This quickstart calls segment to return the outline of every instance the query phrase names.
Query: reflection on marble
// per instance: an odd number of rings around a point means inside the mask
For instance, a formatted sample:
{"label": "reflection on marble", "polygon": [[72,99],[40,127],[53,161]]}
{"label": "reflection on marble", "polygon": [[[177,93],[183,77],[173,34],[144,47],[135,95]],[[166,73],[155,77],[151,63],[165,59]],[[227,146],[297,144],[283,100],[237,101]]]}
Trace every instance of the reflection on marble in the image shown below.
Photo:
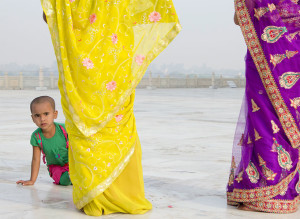
{"label": "reflection on marble", "polygon": [[[232,141],[243,93],[243,89],[220,89],[216,90],[206,89],[161,89],[157,90],[137,90],[135,109],[138,130],[143,150],[143,161],[146,195],[153,204],[153,210],[144,215],[131,215],[117,214],[105,216],[102,218],[134,219],[165,219],[182,218],[186,219],[203,218],[283,218],[283,215],[239,211],[235,208],[226,205],[225,190],[229,171]],[[49,95],[55,98],[58,106],[59,114],[58,121],[63,122],[64,118],[61,108],[58,91],[8,91],[0,90],[0,218],[26,218],[30,219],[41,218],[91,218],[76,210],[72,202],[72,186],[66,187],[54,185],[47,172],[46,167],[42,164],[37,182],[34,186],[24,187],[14,183],[19,179],[28,179],[30,175],[30,166],[32,149],[29,143],[30,136],[35,127],[30,118],[29,103],[35,97],[41,95]],[[294,214],[284,215],[284,218],[299,218],[300,211]]]}

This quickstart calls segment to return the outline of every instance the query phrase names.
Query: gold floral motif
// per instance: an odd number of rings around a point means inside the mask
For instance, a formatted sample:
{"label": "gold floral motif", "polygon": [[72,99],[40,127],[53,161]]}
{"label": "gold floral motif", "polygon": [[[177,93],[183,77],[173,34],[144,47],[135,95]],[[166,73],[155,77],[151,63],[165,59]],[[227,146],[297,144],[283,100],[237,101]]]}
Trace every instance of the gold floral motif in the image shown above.
{"label": "gold floral motif", "polygon": [[290,99],[291,103],[291,106],[296,109],[300,106],[300,97],[296,97],[298,98]]}
{"label": "gold floral motif", "polygon": [[236,165],[235,158],[236,157],[232,156],[231,168],[234,169],[236,168]]}
{"label": "gold floral motif", "polygon": [[281,63],[284,59],[288,58],[289,59],[296,55],[297,53],[298,55],[298,51],[289,51],[287,49],[285,54],[276,54],[272,55],[271,53],[270,58],[270,62],[274,65],[274,69],[277,65],[277,64]]}
{"label": "gold floral motif", "polygon": [[296,39],[297,39],[297,35],[300,35],[300,31],[299,31],[286,35],[287,41],[288,39],[290,43],[291,42]]}
{"label": "gold floral motif", "polygon": [[278,41],[287,31],[287,28],[285,27],[269,26],[267,26],[264,30],[264,32],[261,37],[261,39],[269,43],[274,43]]}
{"label": "gold floral motif", "polygon": [[271,13],[272,12],[275,10],[276,10],[276,6],[272,3],[273,4],[268,4],[268,7]]}
{"label": "gold floral motif", "polygon": [[248,136],[248,140],[247,144],[251,144],[252,142],[250,135]]}
{"label": "gold floral motif", "polygon": [[236,179],[235,179],[239,184],[243,179],[243,171],[241,171],[238,175]]}
{"label": "gold floral motif", "polygon": [[257,105],[253,99],[251,99],[252,107],[252,112],[256,112],[260,110],[260,109]]}
{"label": "gold floral motif", "polygon": [[254,129],[255,135],[255,141],[257,141],[261,139],[262,139],[262,138],[259,133],[258,133],[256,129]]}
{"label": "gold floral motif", "polygon": [[298,4],[299,0],[291,0],[293,3]]}
{"label": "gold floral motif", "polygon": [[269,10],[268,8],[256,8],[254,9],[255,13],[254,15],[259,21],[260,19],[260,18],[266,14]]}
{"label": "gold floral motif", "polygon": [[228,185],[230,186],[233,185],[234,181],[234,173],[232,170],[229,177]]}
{"label": "gold floral motif", "polygon": [[293,57],[300,52],[296,51],[290,51],[286,50],[286,57],[289,59]]}
{"label": "gold floral motif", "polygon": [[274,134],[278,133],[280,130],[276,123],[272,120],[271,121],[273,132]]}
{"label": "gold floral motif", "polygon": [[247,168],[246,167],[246,172],[250,181],[253,183],[257,183],[259,179],[259,173],[255,165],[250,161],[250,162]]}
{"label": "gold floral motif", "polygon": [[284,54],[278,54],[272,55],[271,53],[270,58],[270,62],[274,65],[274,69],[275,68],[277,64],[281,63],[286,57],[286,55]]}
{"label": "gold floral motif", "polygon": [[[286,17],[282,18],[282,20],[284,23],[299,23],[300,18],[298,17],[300,16],[295,16],[297,17]],[[298,25],[300,24],[296,24]]]}
{"label": "gold floral motif", "polygon": [[282,88],[283,87],[287,89],[291,89],[297,82],[300,78],[300,73],[296,72],[288,72],[284,73],[281,77],[280,75],[279,81]]}
{"label": "gold floral motif", "polygon": [[233,185],[234,181],[234,170],[236,167],[235,157],[233,156],[232,155],[231,169],[229,179],[228,185],[230,186]]}
{"label": "gold floral motif", "polygon": [[271,152],[277,152],[278,154],[278,162],[281,168],[285,169],[289,171],[293,166],[292,165],[292,161],[289,153],[284,149],[282,145],[279,145],[279,144],[275,138],[273,138],[274,143],[273,143]]}
{"label": "gold floral motif", "polygon": [[275,173],[271,170],[268,167],[267,169],[266,163],[260,155],[258,153],[258,155],[260,166],[262,166],[262,169],[263,173],[267,180],[269,180],[274,181],[275,177],[276,177],[277,173]]}
{"label": "gold floral motif", "polygon": [[244,134],[242,134],[241,137],[240,142],[239,140],[238,146],[243,146],[244,136]]}
{"label": "gold floral motif", "polygon": [[276,6],[273,4],[268,4],[268,7],[254,8],[255,13],[254,15],[258,20],[268,12],[271,11],[269,12],[274,12],[272,11],[276,10]]}

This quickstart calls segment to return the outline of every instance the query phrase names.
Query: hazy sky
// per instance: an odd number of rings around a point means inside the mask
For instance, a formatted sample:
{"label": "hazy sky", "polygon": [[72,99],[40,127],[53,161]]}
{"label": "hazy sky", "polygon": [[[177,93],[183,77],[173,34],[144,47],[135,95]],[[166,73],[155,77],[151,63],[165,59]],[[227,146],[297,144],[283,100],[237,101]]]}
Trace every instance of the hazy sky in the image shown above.
{"label": "hazy sky", "polygon": [[[184,63],[187,67],[195,65],[200,66],[204,64],[215,69],[244,69],[244,57],[246,49],[240,30],[233,22],[233,17],[234,9],[233,0],[173,0],[183,27],[182,31],[169,47],[158,57],[155,63],[159,64],[168,63]],[[54,54],[47,25],[42,21],[42,11],[39,0],[0,0],[0,64],[6,64],[14,62],[21,64],[38,64],[44,66],[50,66],[55,60]]]}

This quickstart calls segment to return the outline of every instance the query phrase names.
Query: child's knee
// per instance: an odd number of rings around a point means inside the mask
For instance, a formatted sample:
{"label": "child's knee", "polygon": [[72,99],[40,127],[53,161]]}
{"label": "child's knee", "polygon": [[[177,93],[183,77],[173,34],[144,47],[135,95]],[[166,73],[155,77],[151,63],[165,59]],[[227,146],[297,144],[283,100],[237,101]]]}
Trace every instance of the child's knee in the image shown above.
{"label": "child's knee", "polygon": [[61,185],[66,186],[71,185],[71,181],[69,175],[70,174],[66,171],[67,172],[62,173],[59,183]]}

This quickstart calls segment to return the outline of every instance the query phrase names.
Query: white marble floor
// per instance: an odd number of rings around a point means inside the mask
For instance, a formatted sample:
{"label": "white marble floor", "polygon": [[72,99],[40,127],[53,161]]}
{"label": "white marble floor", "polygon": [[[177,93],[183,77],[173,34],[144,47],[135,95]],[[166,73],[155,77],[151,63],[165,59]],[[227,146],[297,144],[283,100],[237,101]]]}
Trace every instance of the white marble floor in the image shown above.
{"label": "white marble floor", "polygon": [[[272,214],[240,211],[226,205],[225,190],[229,171],[232,141],[236,122],[243,95],[243,89],[162,89],[157,90],[137,90],[135,107],[138,130],[143,150],[143,163],[146,194],[153,205],[153,210],[146,214],[139,216],[118,214],[103,216],[103,218],[138,219],[165,219],[182,218],[186,219],[203,218],[299,218],[300,212],[283,216]],[[64,122],[63,114],[59,102],[59,91],[8,91],[0,90],[0,219],[13,218],[43,219],[52,218],[90,218],[76,210],[72,202],[72,187],[64,187],[53,185],[45,166],[42,165],[38,180],[34,186],[23,187],[14,183],[19,179],[29,178],[32,149],[29,143],[30,136],[35,127],[30,118],[29,103],[35,97],[41,95],[49,95],[54,97],[58,104],[59,116],[58,121]]]}

